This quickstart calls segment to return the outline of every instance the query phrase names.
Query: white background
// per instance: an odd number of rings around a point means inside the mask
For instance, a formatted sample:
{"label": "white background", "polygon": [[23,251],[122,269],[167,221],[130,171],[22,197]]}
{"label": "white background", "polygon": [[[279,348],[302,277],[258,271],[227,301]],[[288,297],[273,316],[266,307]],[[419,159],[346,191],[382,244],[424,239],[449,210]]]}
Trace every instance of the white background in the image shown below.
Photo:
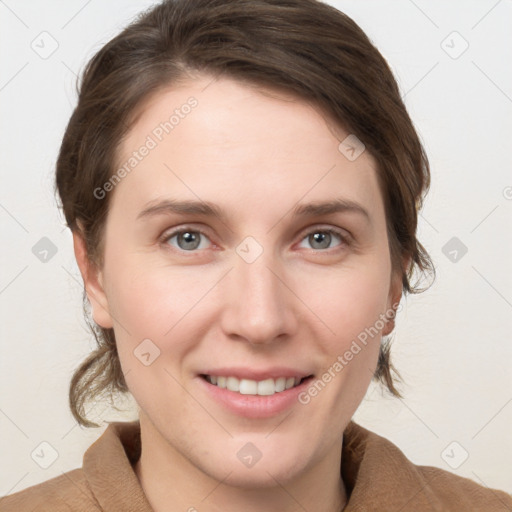
{"label": "white background", "polygon": [[[469,1],[354,0],[330,2],[356,20],[386,57],[395,72],[410,113],[426,147],[432,166],[432,188],[420,221],[420,238],[434,259],[438,275],[435,285],[423,295],[408,297],[399,316],[393,348],[394,361],[406,381],[403,400],[386,397],[373,384],[354,419],[397,444],[414,463],[441,467],[485,485],[512,492],[512,271],[511,219],[512,215],[512,2],[491,0]],[[2,237],[0,288],[1,339],[0,382],[0,495],[14,492],[81,465],[82,453],[103,430],[78,428],[67,407],[67,392],[71,373],[94,345],[82,318],[81,302],[82,286],[72,251],[71,237],[57,209],[52,189],[54,166],[63,132],[76,101],[75,80],[87,60],[137,13],[155,2],[141,0],[5,1],[0,2],[0,55],[1,161],[0,218]],[[38,466],[30,455],[45,440],[59,455],[47,470]],[[31,251],[42,237],[49,237],[59,252],[44,264]],[[441,250],[455,236],[469,249],[455,264]],[[44,60],[31,47],[32,41],[51,49],[51,40],[44,30],[59,44],[55,52]],[[99,407],[98,415],[105,420],[119,418]],[[452,59],[466,43],[452,31],[457,31],[470,46],[462,55]],[[458,468],[454,468],[462,459],[466,450],[469,456]]]}

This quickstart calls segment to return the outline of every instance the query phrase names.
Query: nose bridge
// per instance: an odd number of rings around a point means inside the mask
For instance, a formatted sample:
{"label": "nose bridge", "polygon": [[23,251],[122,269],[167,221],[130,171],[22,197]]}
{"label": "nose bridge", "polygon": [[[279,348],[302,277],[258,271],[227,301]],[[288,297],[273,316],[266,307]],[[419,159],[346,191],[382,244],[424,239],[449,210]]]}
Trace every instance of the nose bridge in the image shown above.
{"label": "nose bridge", "polygon": [[237,335],[254,344],[270,343],[275,340],[278,336],[291,333],[294,324],[292,306],[289,302],[290,297],[277,275],[280,275],[279,266],[272,250],[256,250],[254,243],[250,239],[245,246],[243,241],[237,249],[234,260],[234,267],[231,273],[229,294],[230,298],[226,303],[229,310],[224,312],[225,323],[224,328],[227,334]]}

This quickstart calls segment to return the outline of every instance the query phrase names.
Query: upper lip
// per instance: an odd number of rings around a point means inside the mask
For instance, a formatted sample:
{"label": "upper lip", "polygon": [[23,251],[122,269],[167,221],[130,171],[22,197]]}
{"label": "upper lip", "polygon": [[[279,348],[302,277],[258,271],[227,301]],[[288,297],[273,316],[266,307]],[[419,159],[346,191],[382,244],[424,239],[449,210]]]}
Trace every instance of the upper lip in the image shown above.
{"label": "upper lip", "polygon": [[239,367],[225,367],[221,368],[210,369],[200,372],[200,375],[235,377],[240,380],[243,379],[259,381],[265,380],[271,378],[276,379],[282,377],[292,377],[302,379],[311,375],[313,373],[288,367],[274,367],[263,369],[259,369]]}

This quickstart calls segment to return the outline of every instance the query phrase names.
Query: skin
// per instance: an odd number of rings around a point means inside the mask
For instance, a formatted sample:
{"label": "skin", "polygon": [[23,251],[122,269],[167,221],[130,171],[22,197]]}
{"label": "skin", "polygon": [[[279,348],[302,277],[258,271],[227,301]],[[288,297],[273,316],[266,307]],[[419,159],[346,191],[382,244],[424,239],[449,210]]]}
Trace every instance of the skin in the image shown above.
{"label": "skin", "polygon": [[[364,330],[399,301],[401,292],[400,276],[392,272],[383,199],[378,185],[375,159],[366,151],[350,162],[337,148],[348,133],[339,126],[333,127],[317,109],[299,99],[250,87],[226,78],[214,81],[205,76],[176,88],[165,89],[150,99],[120,149],[119,162],[124,162],[168,115],[193,95],[199,103],[113,190],[106,224],[103,268],[97,269],[88,261],[82,238],[74,232],[75,252],[97,324],[115,331],[122,368],[130,390],[138,404],[142,439],[142,456],[134,469],[155,512],[182,510],[221,511],[340,511],[346,502],[346,491],[339,472],[343,431],[365,395],[377,363],[381,335],[375,336],[307,406],[296,401],[289,409],[268,418],[246,418],[229,411],[206,394],[197,374],[203,368],[237,366],[260,369],[272,366],[292,366],[320,377]],[[210,202],[222,209],[225,217],[170,212],[136,219],[149,203],[167,198]],[[351,200],[366,209],[368,216],[352,211],[301,217],[292,214],[296,205],[339,199]],[[253,263],[246,262],[235,250],[247,236],[253,237],[264,251]],[[159,356],[147,367],[133,353],[143,339],[149,339],[161,350]],[[187,251],[183,239],[168,233],[175,228],[204,231],[199,248]],[[236,454],[249,441],[263,454],[257,464],[247,469]],[[340,230],[344,240],[333,235],[325,248],[309,236],[327,229]],[[387,335],[394,326],[389,321],[380,332]]]}

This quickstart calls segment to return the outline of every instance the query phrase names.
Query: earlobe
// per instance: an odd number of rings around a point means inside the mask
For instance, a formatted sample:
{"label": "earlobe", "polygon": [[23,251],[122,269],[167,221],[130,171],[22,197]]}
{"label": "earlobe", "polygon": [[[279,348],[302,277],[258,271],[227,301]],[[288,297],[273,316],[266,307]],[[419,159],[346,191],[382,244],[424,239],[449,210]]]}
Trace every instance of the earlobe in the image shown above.
{"label": "earlobe", "polygon": [[91,305],[93,319],[95,323],[104,328],[112,328],[113,324],[109,309],[108,300],[103,286],[102,277],[102,273],[93,265],[88,256],[84,239],[80,232],[73,230],[73,243],[75,256],[85,287],[88,299]]}

